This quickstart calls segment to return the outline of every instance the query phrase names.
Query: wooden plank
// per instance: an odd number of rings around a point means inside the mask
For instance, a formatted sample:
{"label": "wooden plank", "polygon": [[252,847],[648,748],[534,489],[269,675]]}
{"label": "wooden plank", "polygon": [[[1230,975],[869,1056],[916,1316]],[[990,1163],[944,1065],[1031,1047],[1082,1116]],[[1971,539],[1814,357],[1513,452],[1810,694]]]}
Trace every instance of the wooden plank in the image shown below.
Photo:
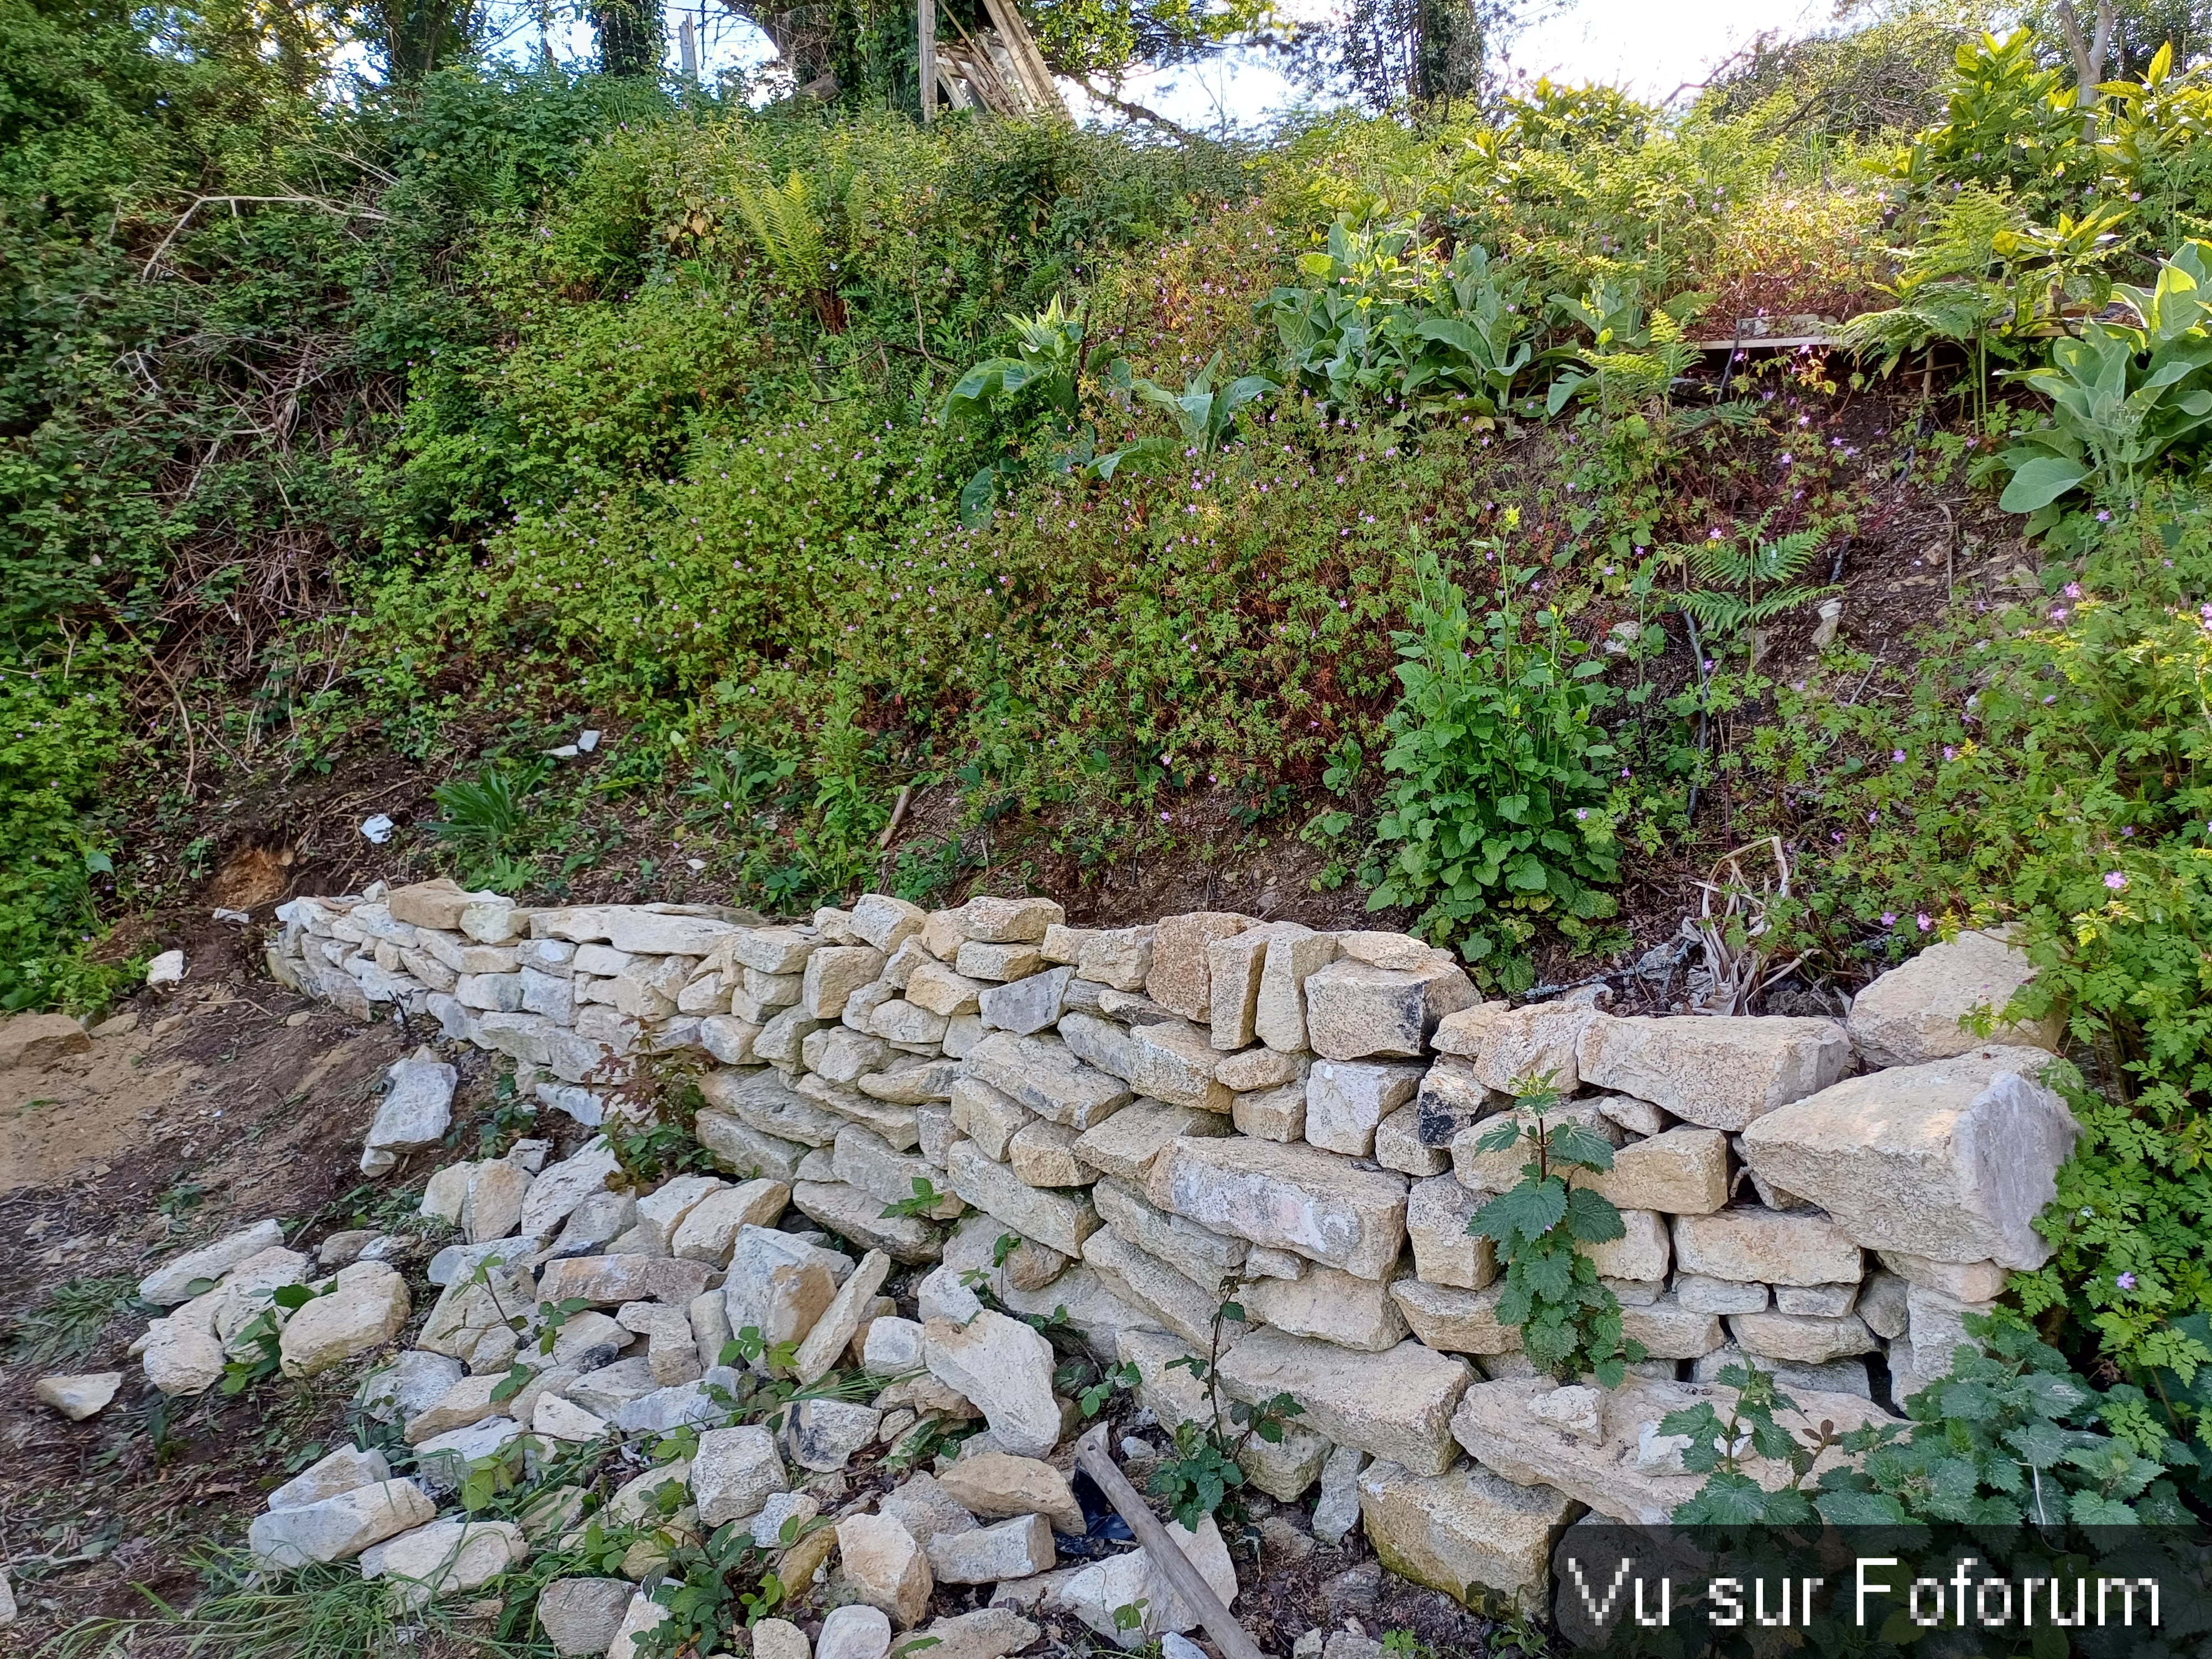
{"label": "wooden plank", "polygon": [[1179,1547],[1113,1461],[1107,1449],[1107,1426],[1097,1424],[1075,1443],[1075,1462],[1095,1483],[1128,1526],[1153,1563],[1170,1581],[1179,1598],[1193,1611],[1226,1659],[1267,1659],[1264,1654]]}
{"label": "wooden plank", "polygon": [[1807,346],[1837,347],[1846,343],[1840,337],[1829,335],[1808,335],[1781,337],[1758,337],[1689,342],[1692,348],[1703,351],[1765,350],[1796,349]]}
{"label": "wooden plank", "polygon": [[917,0],[917,19],[920,48],[919,58],[921,118],[925,125],[933,121],[938,96],[939,70],[936,37],[936,0]]}
{"label": "wooden plank", "polygon": [[1066,108],[1056,85],[1014,0],[985,0],[986,8],[1012,58],[1025,100],[1036,113],[1055,111],[1065,115]]}

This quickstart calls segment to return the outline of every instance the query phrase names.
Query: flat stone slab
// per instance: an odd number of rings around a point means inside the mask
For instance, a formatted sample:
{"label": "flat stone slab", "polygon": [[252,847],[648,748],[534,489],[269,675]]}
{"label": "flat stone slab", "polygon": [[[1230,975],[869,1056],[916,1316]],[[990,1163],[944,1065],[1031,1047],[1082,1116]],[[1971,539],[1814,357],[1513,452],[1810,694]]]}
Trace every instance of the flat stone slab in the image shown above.
{"label": "flat stone slab", "polygon": [[[1618,1389],[1601,1392],[1601,1439],[1562,1427],[1528,1408],[1559,1387],[1550,1377],[1515,1378],[1478,1383],[1466,1390],[1451,1419],[1451,1434],[1478,1462],[1514,1483],[1550,1486],[1614,1521],[1660,1527],[1705,1484],[1705,1476],[1684,1472],[1679,1459],[1680,1442],[1657,1444],[1656,1425],[1669,1413],[1709,1401],[1725,1423],[1735,1391],[1721,1386],[1656,1381],[1631,1375]],[[1793,1393],[1797,1409],[1777,1413],[1777,1421],[1797,1433],[1827,1419],[1844,1431],[1887,1417],[1869,1400],[1847,1394]],[[1788,1464],[1753,1456],[1746,1471],[1770,1491],[1789,1483]],[[1844,1462],[1843,1454],[1831,1449],[1815,1467],[1815,1474]]]}
{"label": "flat stone slab", "polygon": [[1940,941],[1876,978],[1854,998],[1846,1025],[1859,1055],[1871,1066],[1912,1066],[1954,1057],[1991,1044],[2055,1048],[2062,1022],[2055,1015],[2034,1024],[1997,1027],[1986,1040],[1966,1029],[1966,1022],[1979,1010],[1997,1016],[2034,975],[2026,953],[1990,932],[1966,931],[1948,941]]}
{"label": "flat stone slab", "polygon": [[1297,1424],[1341,1446],[1352,1446],[1423,1474],[1441,1474],[1454,1457],[1449,1427],[1451,1412],[1474,1376],[1466,1362],[1435,1352],[1410,1339],[1383,1353],[1352,1352],[1328,1343],[1263,1328],[1237,1344],[1221,1361],[1220,1381],[1233,1397],[1252,1404],[1287,1392],[1306,1407]]}
{"label": "flat stone slab", "polygon": [[1158,1156],[1149,1176],[1147,1195],[1153,1206],[1250,1243],[1288,1250],[1366,1279],[1382,1279],[1395,1263],[1404,1243],[1407,1181],[1397,1174],[1362,1169],[1350,1160],[1315,1148],[1238,1138],[1176,1139]]}
{"label": "flat stone slab", "polygon": [[1841,1023],[1828,1019],[1767,1017],[1613,1018],[1601,1013],[1592,1016],[1576,1044],[1581,1080],[1653,1103],[1691,1123],[1726,1131],[1741,1130],[1767,1112],[1817,1092],[1842,1078],[1853,1062],[1850,1040]]}

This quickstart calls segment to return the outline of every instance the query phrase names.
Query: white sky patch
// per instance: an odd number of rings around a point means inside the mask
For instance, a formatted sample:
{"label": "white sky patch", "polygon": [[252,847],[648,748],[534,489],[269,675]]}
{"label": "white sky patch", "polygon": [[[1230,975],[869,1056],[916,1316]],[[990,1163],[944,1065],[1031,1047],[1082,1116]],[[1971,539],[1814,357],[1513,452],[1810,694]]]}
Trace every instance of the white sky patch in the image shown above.
{"label": "white sky patch", "polygon": [[[1567,3],[1526,27],[1510,45],[1506,62],[1516,80],[1611,83],[1643,100],[1659,101],[1699,82],[1765,29],[1800,35],[1818,27],[1832,14],[1827,0],[1702,0],[1695,5],[1637,0],[1567,0]],[[1316,102],[1312,94],[1286,79],[1273,53],[1240,48],[1205,62],[1128,76],[1121,94],[1191,130],[1224,136],[1261,129],[1284,113]],[[666,7],[668,69],[679,70],[679,21],[688,15],[698,33],[702,79],[710,84],[725,71],[755,72],[775,58],[759,28],[712,0]],[[493,19],[494,55],[523,59],[536,55],[538,29],[532,8],[502,4]],[[558,59],[571,65],[588,62],[595,46],[589,23],[572,11],[553,16],[550,45]],[[1066,81],[1062,88],[1078,119],[1118,125],[1122,118]],[[1331,0],[1291,0],[1291,15],[1328,15]]]}

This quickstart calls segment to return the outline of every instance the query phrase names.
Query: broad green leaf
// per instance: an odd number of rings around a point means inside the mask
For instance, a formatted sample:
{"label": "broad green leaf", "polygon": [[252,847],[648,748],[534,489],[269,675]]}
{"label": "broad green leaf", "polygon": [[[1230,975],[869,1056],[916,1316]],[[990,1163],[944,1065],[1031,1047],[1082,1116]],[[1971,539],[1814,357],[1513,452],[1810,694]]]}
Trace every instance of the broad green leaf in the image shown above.
{"label": "broad green leaf", "polygon": [[2092,469],[2081,463],[2057,457],[2040,457],[2027,460],[2019,467],[2000,498],[1999,505],[2004,511],[2020,514],[2031,513],[2051,503],[2091,477]]}

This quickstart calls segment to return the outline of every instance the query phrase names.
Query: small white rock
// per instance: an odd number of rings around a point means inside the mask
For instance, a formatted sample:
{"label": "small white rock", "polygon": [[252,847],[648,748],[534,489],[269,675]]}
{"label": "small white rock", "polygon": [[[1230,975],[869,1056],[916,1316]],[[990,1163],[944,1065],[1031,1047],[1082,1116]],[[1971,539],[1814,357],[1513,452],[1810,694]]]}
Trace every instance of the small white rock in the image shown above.
{"label": "small white rock", "polygon": [[122,1382],[124,1373],[116,1371],[94,1374],[49,1376],[40,1380],[34,1388],[37,1400],[73,1421],[81,1421],[104,1410],[112,1400]]}

